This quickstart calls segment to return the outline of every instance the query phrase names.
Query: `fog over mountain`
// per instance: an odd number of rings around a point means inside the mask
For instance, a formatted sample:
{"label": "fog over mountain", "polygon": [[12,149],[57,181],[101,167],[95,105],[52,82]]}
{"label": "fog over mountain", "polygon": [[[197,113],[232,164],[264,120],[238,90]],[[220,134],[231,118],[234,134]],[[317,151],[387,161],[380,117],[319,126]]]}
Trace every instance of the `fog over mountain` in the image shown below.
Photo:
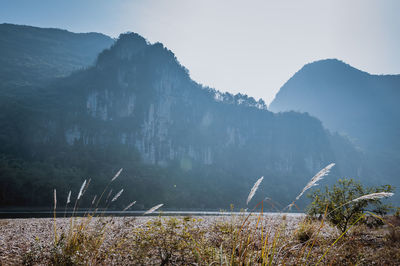
{"label": "fog over mountain", "polygon": [[[124,34],[108,49],[113,41],[102,35],[81,35],[62,31],[66,39],[63,46],[53,46],[53,54],[34,53],[36,58],[63,67],[67,57],[56,57],[74,50],[78,63],[49,77],[49,83],[34,84],[30,77],[18,76],[28,85],[21,88],[7,81],[7,86],[0,84],[0,201],[3,206],[46,206],[51,204],[52,189],[56,188],[64,198],[71,188],[77,190],[84,179],[92,177],[92,185],[88,191],[88,199],[99,191],[120,167],[124,167],[124,172],[114,185],[118,189],[123,187],[129,196],[117,203],[121,206],[132,200],[137,200],[136,208],[147,208],[162,201],[168,208],[229,208],[230,203],[242,208],[249,189],[260,176],[266,177],[257,196],[259,200],[267,196],[283,204],[289,203],[316,172],[331,162],[336,162],[337,166],[329,177],[332,181],[343,176],[359,178],[379,185],[383,181],[375,176],[367,157],[348,138],[326,130],[318,119],[308,114],[296,112],[275,113],[268,111],[264,102],[242,94],[223,93],[199,84],[190,79],[188,72],[177,60],[174,54],[160,43],[150,44],[140,35],[133,33]],[[87,39],[78,36],[96,36],[92,40],[98,49],[103,45],[105,49],[90,67],[91,55],[82,59],[87,47]],[[47,73],[41,65],[26,68],[5,57],[6,62],[22,72]],[[24,60],[32,56],[29,51],[22,48],[4,46],[2,52],[6,54],[10,48]],[[48,37],[50,43],[58,39],[59,30],[41,29]],[[37,29],[5,25],[22,35]],[[271,108],[277,110],[280,93]],[[77,67],[86,68],[74,72]]]}
{"label": "fog over mountain", "polygon": [[373,166],[374,175],[398,187],[400,183],[398,175],[400,168],[399,164],[400,158],[400,108],[398,103],[400,98],[400,75],[372,75],[352,67],[344,62],[334,59],[328,59],[315,62],[306,65],[284,84],[269,107],[273,112],[292,111],[306,112],[322,121],[323,125],[332,132],[337,132],[348,137],[356,147],[369,158],[369,165]]}

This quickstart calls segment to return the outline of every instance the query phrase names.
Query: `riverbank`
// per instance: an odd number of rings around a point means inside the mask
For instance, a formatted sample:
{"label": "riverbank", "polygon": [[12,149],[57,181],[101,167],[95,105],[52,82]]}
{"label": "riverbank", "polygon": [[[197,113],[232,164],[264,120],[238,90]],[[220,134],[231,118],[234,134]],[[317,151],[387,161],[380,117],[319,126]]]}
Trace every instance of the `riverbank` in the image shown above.
{"label": "riverbank", "polygon": [[347,237],[341,239],[330,249],[331,244],[341,235],[336,229],[320,221],[307,221],[300,215],[277,214],[262,216],[253,215],[249,217],[245,215],[215,216],[133,217],[73,218],[59,218],[55,220],[50,218],[14,219],[0,219],[0,265],[31,264],[35,265],[60,263],[118,265],[135,264],[170,264],[187,265],[193,263],[208,265],[212,263],[227,265],[235,261],[251,262],[257,264],[269,262],[273,264],[314,264],[321,259],[321,263],[371,265],[400,265],[400,244],[387,238],[388,228],[367,229],[363,226],[355,228]]}

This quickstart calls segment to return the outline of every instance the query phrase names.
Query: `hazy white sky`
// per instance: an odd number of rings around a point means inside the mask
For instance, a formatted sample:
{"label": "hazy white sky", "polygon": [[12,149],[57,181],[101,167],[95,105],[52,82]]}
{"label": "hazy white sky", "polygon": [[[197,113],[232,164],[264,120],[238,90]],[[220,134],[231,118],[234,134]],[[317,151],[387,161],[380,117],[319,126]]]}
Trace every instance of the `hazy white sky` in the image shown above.
{"label": "hazy white sky", "polygon": [[396,0],[252,0],[245,1],[231,0],[84,0],[0,0],[0,22],[23,24],[45,27],[57,27],[76,32],[101,32],[116,38],[121,32],[132,31],[141,34],[151,42],[161,42],[176,54],[177,58],[190,72],[192,78],[198,82],[220,90],[234,93],[241,92],[257,98],[263,98],[268,104],[282,85],[298,70],[306,63],[325,58],[338,58],[358,68],[371,73],[400,73],[400,1]]}

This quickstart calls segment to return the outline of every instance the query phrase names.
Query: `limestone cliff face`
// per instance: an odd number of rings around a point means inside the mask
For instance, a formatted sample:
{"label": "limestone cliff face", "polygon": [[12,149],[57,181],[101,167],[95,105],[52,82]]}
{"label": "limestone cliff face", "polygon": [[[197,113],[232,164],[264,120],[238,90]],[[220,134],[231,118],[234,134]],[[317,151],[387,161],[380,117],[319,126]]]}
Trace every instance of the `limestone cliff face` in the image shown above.
{"label": "limestone cliff face", "polygon": [[[116,169],[124,168],[123,176],[113,185],[125,187],[127,194],[142,204],[139,208],[147,209],[160,201],[173,208],[226,208],[231,203],[242,208],[249,190],[259,176],[264,176],[264,180],[253,202],[260,201],[266,196],[282,203],[290,203],[314,174],[329,163],[336,162],[336,166],[327,181],[346,176],[368,178],[369,171],[362,156],[347,139],[325,130],[319,120],[306,114],[287,112],[275,114],[267,110],[265,103],[242,94],[223,93],[196,83],[191,80],[187,70],[180,65],[173,53],[160,44],[150,44],[138,34],[123,34],[111,47],[98,55],[94,65],[65,77],[43,83],[38,87],[14,88],[0,95],[0,161],[2,169],[0,176],[0,201],[6,199],[11,206],[17,202],[25,205],[46,206],[52,199],[53,188],[63,192],[68,187],[79,189],[84,177],[95,177],[94,185],[105,186]],[[61,61],[54,56],[48,57],[61,67],[68,56],[62,53]],[[94,186],[91,194],[88,199],[98,192]],[[81,52],[81,42],[77,42],[76,46]],[[125,202],[120,207],[125,206],[130,202]],[[21,79],[25,82],[31,79]]]}
{"label": "limestone cliff face", "polygon": [[89,69],[76,74],[56,85],[66,103],[60,114],[67,123],[59,123],[60,131],[64,132],[64,141],[69,145],[76,143],[103,145],[115,143],[126,145],[139,152],[144,162],[159,165],[168,165],[173,162],[178,162],[186,168],[194,164],[213,165],[229,168],[240,167],[248,168],[258,173],[279,173],[283,176],[290,176],[296,173],[306,176],[317,171],[331,161],[336,161],[334,148],[331,144],[331,137],[318,120],[307,115],[292,112],[279,114],[269,112],[262,101],[256,101],[247,95],[222,93],[200,85],[191,80],[186,69],[178,63],[173,53],[159,44],[150,45],[138,34],[127,34],[121,36],[114,46],[99,55],[96,65]]}

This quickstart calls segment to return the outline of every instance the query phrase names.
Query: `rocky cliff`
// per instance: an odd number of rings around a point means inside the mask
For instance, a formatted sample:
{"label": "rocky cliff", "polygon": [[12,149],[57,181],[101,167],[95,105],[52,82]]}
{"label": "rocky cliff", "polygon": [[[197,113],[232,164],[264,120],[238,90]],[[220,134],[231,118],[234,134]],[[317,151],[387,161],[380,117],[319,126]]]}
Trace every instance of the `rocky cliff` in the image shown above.
{"label": "rocky cliff", "polygon": [[[317,119],[305,114],[290,112],[276,114],[268,111],[263,101],[241,94],[233,95],[202,86],[191,80],[187,70],[179,64],[174,54],[160,43],[150,44],[142,37],[134,33],[122,34],[115,44],[101,53],[93,66],[56,81],[43,89],[38,89],[33,97],[20,99],[24,108],[9,107],[17,113],[23,113],[23,120],[13,121],[9,115],[2,120],[8,125],[3,140],[13,144],[14,156],[22,156],[31,161],[44,161],[54,166],[77,169],[83,173],[101,175],[100,169],[107,173],[119,166],[127,168],[128,191],[150,205],[155,198],[173,207],[191,207],[196,208],[226,207],[230,203],[242,205],[250,187],[258,177],[265,176],[265,184],[260,189],[260,198],[267,196],[283,202],[289,202],[317,171],[331,162],[337,163],[332,179],[345,175],[358,176],[366,171],[361,154],[343,137],[330,134]],[[57,182],[71,175],[70,171],[63,171]],[[3,148],[2,153],[10,153],[11,148]],[[105,167],[106,163],[119,164]],[[147,190],[152,191],[150,198]],[[173,190],[177,185],[181,189]]]}

